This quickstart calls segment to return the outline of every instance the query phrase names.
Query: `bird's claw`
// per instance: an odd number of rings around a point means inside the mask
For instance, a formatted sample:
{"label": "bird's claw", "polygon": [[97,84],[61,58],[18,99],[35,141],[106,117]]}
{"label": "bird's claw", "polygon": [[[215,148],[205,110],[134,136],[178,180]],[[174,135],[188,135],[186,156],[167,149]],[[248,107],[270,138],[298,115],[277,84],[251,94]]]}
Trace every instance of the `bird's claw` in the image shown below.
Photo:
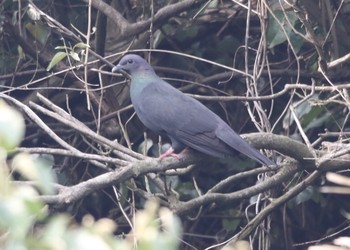
{"label": "bird's claw", "polygon": [[165,157],[169,157],[170,156],[174,157],[178,159],[180,158],[179,155],[179,154],[174,153],[174,150],[171,146],[167,151],[159,156],[159,160],[162,161]]}

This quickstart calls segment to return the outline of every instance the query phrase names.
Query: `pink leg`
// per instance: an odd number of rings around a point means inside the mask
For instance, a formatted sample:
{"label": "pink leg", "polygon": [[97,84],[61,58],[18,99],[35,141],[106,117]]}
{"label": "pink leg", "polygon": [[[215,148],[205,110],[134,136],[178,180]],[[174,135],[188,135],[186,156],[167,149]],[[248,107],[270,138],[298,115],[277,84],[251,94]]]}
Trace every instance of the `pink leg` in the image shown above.
{"label": "pink leg", "polygon": [[178,159],[179,159],[179,155],[187,151],[188,148],[186,148],[178,154],[174,153],[174,150],[171,146],[167,151],[159,156],[159,158],[160,162],[163,158],[170,156],[175,157]]}

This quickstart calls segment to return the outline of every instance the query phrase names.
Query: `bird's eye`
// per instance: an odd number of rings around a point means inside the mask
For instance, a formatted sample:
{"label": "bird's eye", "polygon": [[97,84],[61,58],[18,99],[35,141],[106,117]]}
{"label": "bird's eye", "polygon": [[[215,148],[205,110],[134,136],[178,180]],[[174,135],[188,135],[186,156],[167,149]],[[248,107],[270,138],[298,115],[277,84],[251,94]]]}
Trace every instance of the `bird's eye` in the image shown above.
{"label": "bird's eye", "polygon": [[132,58],[131,60],[130,58],[128,61],[129,64],[132,64],[133,62]]}

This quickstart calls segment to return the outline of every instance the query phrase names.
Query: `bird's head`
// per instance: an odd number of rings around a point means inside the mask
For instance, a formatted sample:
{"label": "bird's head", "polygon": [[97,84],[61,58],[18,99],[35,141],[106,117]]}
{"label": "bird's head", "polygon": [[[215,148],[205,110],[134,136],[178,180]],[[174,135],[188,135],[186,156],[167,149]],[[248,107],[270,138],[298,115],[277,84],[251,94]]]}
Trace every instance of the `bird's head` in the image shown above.
{"label": "bird's head", "polygon": [[131,75],[131,77],[134,73],[151,72],[155,73],[154,72],[153,68],[148,64],[146,60],[139,56],[134,54],[129,54],[122,57],[122,58],[118,64],[112,68],[112,72],[114,73],[116,72],[120,72],[124,74],[127,73]]}

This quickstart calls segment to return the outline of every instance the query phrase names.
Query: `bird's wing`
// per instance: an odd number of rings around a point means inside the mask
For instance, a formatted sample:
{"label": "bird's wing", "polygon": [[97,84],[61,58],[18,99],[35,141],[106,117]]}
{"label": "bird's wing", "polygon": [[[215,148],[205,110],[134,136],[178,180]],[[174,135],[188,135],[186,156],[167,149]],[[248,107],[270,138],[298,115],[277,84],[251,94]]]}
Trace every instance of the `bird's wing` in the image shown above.
{"label": "bird's wing", "polygon": [[232,130],[226,123],[219,118],[220,120],[217,121],[218,125],[214,130],[206,131],[202,130],[198,130],[198,125],[195,130],[191,129],[197,125],[193,124],[199,120],[196,120],[191,122],[193,126],[187,126],[183,129],[177,130],[177,138],[183,143],[199,151],[213,156],[220,157],[224,156],[233,155],[235,150],[261,163],[261,164],[270,166],[276,164],[271,160],[269,159],[252,146],[239,135]]}
{"label": "bird's wing", "polygon": [[188,129],[183,130],[178,130],[176,134],[179,141],[188,146],[201,152],[212,156],[219,157],[227,156],[233,154],[233,151],[225,144],[216,137],[215,133],[211,132],[198,132],[194,134]]}
{"label": "bird's wing", "polygon": [[243,154],[259,162],[264,165],[275,165],[275,163],[271,160],[262,154],[256,149],[243,139],[242,140],[241,136],[236,133],[226,124],[221,123],[220,125],[215,132],[216,136],[222,141],[231,147]]}

